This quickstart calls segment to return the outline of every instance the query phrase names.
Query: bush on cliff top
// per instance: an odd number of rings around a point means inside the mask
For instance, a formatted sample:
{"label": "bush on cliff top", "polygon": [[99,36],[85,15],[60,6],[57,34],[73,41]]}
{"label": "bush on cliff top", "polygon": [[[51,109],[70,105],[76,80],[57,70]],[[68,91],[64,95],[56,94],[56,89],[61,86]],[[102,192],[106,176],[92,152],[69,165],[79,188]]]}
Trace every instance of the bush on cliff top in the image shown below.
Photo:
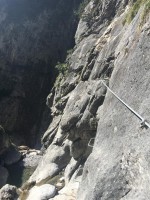
{"label": "bush on cliff top", "polygon": [[80,5],[77,11],[75,11],[75,15],[79,18],[81,18],[81,17],[83,13],[85,8],[90,1],[91,0],[84,0]]}
{"label": "bush on cliff top", "polygon": [[150,10],[150,0],[137,0],[130,9],[126,17],[125,22],[129,23],[131,22],[138,12],[141,6],[144,6],[144,11],[143,9],[142,16],[141,15],[142,23]]}

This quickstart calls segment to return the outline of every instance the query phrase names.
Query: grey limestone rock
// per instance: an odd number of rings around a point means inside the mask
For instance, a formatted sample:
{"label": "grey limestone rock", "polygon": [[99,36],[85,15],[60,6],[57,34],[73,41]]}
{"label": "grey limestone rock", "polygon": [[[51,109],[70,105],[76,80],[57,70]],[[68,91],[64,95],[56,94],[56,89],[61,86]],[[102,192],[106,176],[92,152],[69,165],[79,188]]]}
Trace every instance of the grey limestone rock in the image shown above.
{"label": "grey limestone rock", "polygon": [[51,164],[46,164],[41,166],[41,165],[37,167],[37,168],[33,174],[29,179],[29,183],[30,182],[36,181],[36,183],[44,184],[45,183],[59,173],[60,170],[57,164],[53,163],[49,163]]}
{"label": "grey limestone rock", "polygon": [[37,168],[33,174],[30,178],[29,180],[30,182],[35,181],[37,182],[35,183],[46,182],[59,173],[62,169],[66,167],[69,162],[71,158],[70,156],[70,152],[69,147],[67,142],[67,140],[63,146],[59,146],[52,144],[50,145],[45,154],[41,160]]}
{"label": "grey limestone rock", "polygon": [[17,200],[18,199],[17,188],[14,186],[7,184],[1,188],[0,193],[0,200]]}
{"label": "grey limestone rock", "polygon": [[[88,5],[80,21],[76,35],[76,45],[73,53],[69,59],[69,67],[67,76],[63,78],[59,86],[55,88],[55,92],[53,104],[51,108],[53,112],[53,122],[49,127],[43,138],[43,142],[47,149],[42,161],[30,180],[37,180],[39,172],[42,173],[43,166],[49,166],[53,165],[60,170],[65,169],[65,186],[54,199],[63,199],[68,200],[69,198],[81,200],[149,200],[150,196],[149,185],[150,181],[149,166],[149,129],[141,128],[139,119],[135,116],[113,96],[103,84],[101,79],[121,98],[149,121],[150,116],[149,103],[150,96],[149,92],[150,88],[149,56],[150,42],[149,36],[150,32],[150,19],[148,15],[142,25],[141,18],[143,6],[139,11],[130,24],[123,24],[124,20],[128,13],[128,1],[113,0],[97,1],[92,0]],[[95,140],[94,144],[89,146],[91,139]],[[67,151],[65,151],[65,146],[67,142]],[[62,105],[63,100],[67,101]],[[47,139],[49,143],[46,147]]]}
{"label": "grey limestone rock", "polygon": [[49,146],[50,144],[53,140],[55,135],[56,135],[58,129],[59,123],[61,119],[61,117],[59,114],[58,116],[54,118],[46,132],[44,134],[42,138],[42,142],[44,143],[49,141]]}
{"label": "grey limestone rock", "polygon": [[68,184],[71,178],[74,173],[78,168],[81,162],[80,160],[78,161],[73,158],[72,158],[69,163],[65,169],[65,174],[64,172],[65,176],[65,180],[66,186]]}
{"label": "grey limestone rock", "polygon": [[27,198],[27,200],[47,200],[55,196],[56,192],[56,188],[52,185],[48,184],[45,184],[41,186],[35,186],[30,190],[29,195]]}
{"label": "grey limestone rock", "polygon": [[26,167],[37,167],[42,157],[42,155],[37,155],[37,153],[35,152],[30,152],[32,153],[25,154],[24,158],[21,160],[20,165]]}
{"label": "grey limestone rock", "polygon": [[[103,105],[98,111],[99,119],[95,143],[93,151],[87,161],[84,169],[82,181],[80,185],[77,200],[129,200],[133,199],[140,200],[148,200],[150,197],[150,193],[148,186],[150,181],[149,176],[149,129],[140,129],[140,120],[123,105],[108,91]],[[115,67],[110,79],[109,85],[121,98],[145,118],[150,119],[149,104],[150,94],[149,96],[150,84],[149,80],[150,74],[148,57],[149,59],[150,40],[145,27],[149,26],[150,22],[149,17],[140,31],[136,31],[140,20],[140,12],[134,19],[130,25],[128,26],[120,39],[120,41],[116,47],[115,54]]]}

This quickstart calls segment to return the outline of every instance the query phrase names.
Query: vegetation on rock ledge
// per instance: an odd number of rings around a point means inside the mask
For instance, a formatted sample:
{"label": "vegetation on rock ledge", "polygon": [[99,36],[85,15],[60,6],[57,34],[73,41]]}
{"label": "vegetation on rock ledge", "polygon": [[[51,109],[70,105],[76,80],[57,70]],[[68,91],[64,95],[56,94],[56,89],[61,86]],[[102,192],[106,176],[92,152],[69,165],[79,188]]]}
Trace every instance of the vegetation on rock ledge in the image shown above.
{"label": "vegetation on rock ledge", "polygon": [[84,0],[80,5],[77,11],[75,11],[75,15],[79,16],[78,17],[78,18],[82,18],[81,17],[83,13],[85,8],[90,1],[91,0]]}
{"label": "vegetation on rock ledge", "polygon": [[144,9],[141,16],[141,19],[142,23],[145,19],[145,18],[149,12],[150,10],[150,0],[137,0],[130,9],[126,17],[125,22],[126,24],[126,22],[129,23],[131,22],[138,12],[141,6],[144,6]]}

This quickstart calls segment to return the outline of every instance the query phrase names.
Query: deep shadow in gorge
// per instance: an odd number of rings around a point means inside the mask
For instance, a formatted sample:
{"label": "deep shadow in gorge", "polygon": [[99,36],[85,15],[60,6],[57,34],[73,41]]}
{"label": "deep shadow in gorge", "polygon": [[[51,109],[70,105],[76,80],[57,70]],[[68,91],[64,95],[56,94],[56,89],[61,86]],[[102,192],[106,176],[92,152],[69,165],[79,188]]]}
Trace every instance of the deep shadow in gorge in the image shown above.
{"label": "deep shadow in gorge", "polygon": [[67,0],[57,0],[59,1],[49,0],[31,0],[33,1],[25,0],[0,0],[0,81],[0,123],[5,129],[12,139],[17,145],[24,144],[31,146],[34,146],[37,141],[38,136],[41,131],[47,128],[50,119],[45,105],[46,97],[53,85],[56,75],[54,67],[58,61],[63,62],[65,59],[67,50],[73,48],[74,44],[74,36],[77,26],[78,20],[74,13],[82,0],[73,1]]}

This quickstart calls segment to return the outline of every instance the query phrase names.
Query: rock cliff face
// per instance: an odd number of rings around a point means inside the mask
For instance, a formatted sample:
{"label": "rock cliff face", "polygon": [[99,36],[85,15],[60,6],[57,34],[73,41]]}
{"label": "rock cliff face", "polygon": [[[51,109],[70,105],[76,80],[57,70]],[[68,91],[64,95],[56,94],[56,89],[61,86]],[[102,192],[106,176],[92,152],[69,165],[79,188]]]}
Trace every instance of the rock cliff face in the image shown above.
{"label": "rock cliff face", "polygon": [[[69,57],[66,62],[68,69],[64,76],[60,75],[51,93],[47,99],[47,104],[51,109],[53,120],[48,129],[42,138],[44,155],[42,160],[34,173],[29,179],[28,184],[33,183],[40,185],[51,182],[54,176],[62,171],[65,178],[65,186],[53,200],[63,199],[94,200],[129,200],[133,199],[146,200],[150,199],[150,193],[148,186],[150,181],[149,164],[150,164],[149,157],[149,128],[140,126],[140,120],[117,99],[104,85],[101,80],[103,80],[114,92],[148,121],[150,120],[150,93],[149,95],[150,85],[149,79],[150,75],[149,57],[150,41],[150,30],[149,1],[122,1],[118,0],[104,1],[91,0],[85,9],[78,26],[76,34],[76,45],[73,52]],[[94,145],[90,143],[95,139]]]}
{"label": "rock cliff face", "polygon": [[31,192],[36,187],[47,184],[51,184],[56,186],[58,190],[58,195],[50,199],[57,200],[135,200],[150,200],[150,194],[149,186],[150,180],[150,174],[149,169],[150,163],[149,154],[150,150],[149,143],[149,128],[140,124],[140,120],[115,97],[107,88],[102,81],[110,87],[116,94],[150,123],[150,83],[149,79],[150,75],[149,57],[150,43],[150,4],[149,0],[138,1],[118,0],[91,0],[85,9],[80,20],[75,37],[76,43],[72,54],[69,55],[65,63],[60,65],[61,69],[54,87],[51,91],[47,98],[47,104],[50,109],[53,119],[49,127],[43,136],[42,140],[43,144],[42,149],[43,153],[43,157],[34,173],[26,183],[22,186],[20,199],[29,199]]}
{"label": "rock cliff face", "polygon": [[48,111],[45,111],[45,100],[50,90],[55,79],[56,74],[54,67],[58,61],[63,61],[65,58],[67,50],[71,48],[74,44],[74,36],[77,25],[77,20],[74,14],[81,0],[74,1],[64,0],[53,1],[45,0],[44,3],[40,0],[35,0],[31,1],[27,0],[0,0],[0,78],[0,123],[11,136],[15,142],[19,144],[24,143],[31,145],[35,145],[35,136],[41,131],[42,127],[46,126],[43,121],[46,119],[44,117]]}
{"label": "rock cliff face", "polygon": [[[10,140],[3,127],[1,125],[0,128],[0,178],[1,176],[0,183],[0,188],[6,184],[8,179],[9,174],[6,166],[9,166],[13,164],[13,163],[17,163],[20,160],[21,156],[21,155],[18,150],[17,147],[12,144],[11,144]],[[1,200],[1,196],[0,194],[0,198]]]}

